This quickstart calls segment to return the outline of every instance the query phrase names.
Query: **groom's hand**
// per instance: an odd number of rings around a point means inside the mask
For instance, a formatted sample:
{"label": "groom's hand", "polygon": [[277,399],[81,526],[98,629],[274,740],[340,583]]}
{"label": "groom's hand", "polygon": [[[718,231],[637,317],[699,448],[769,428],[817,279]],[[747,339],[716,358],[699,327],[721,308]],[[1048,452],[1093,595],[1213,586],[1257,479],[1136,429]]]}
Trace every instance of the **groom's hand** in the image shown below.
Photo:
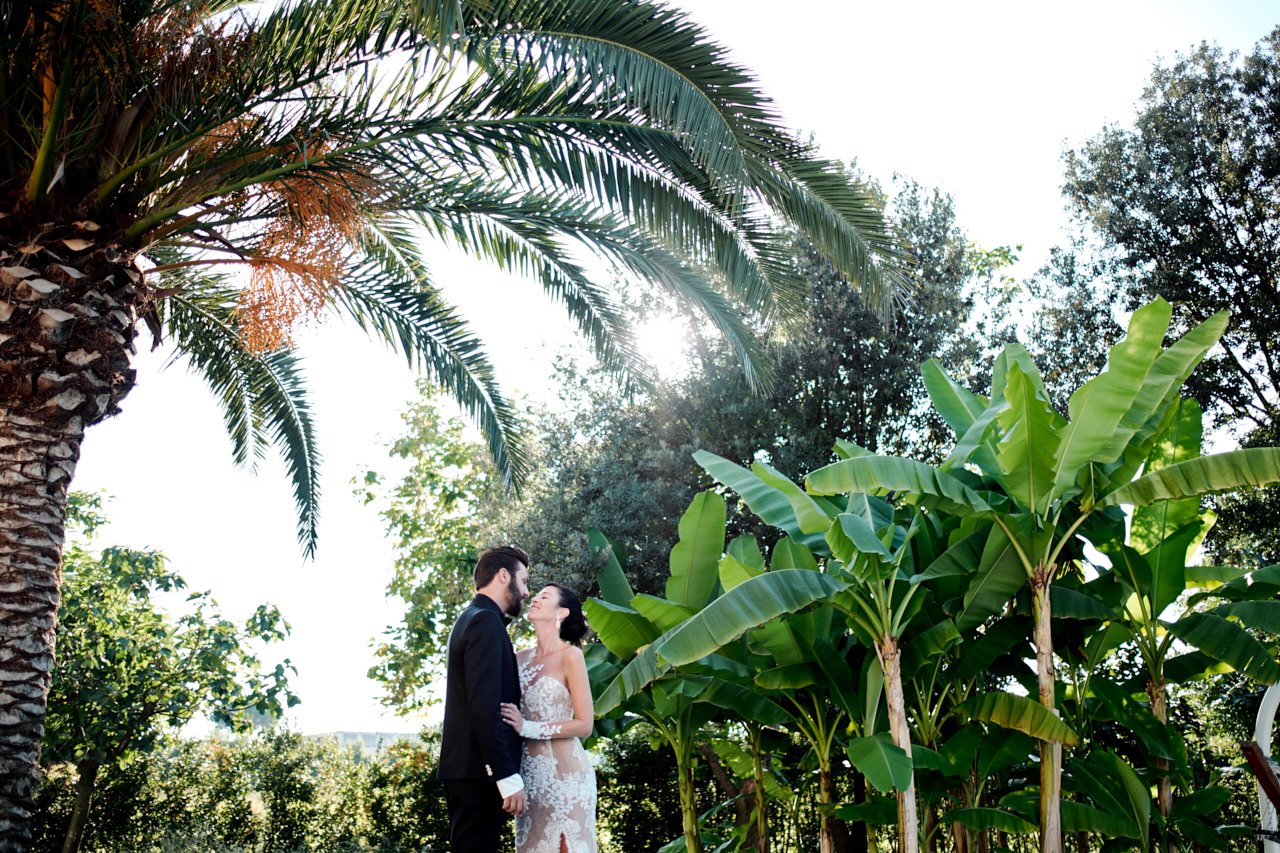
{"label": "groom's hand", "polygon": [[503,799],[503,808],[507,813],[518,816],[524,814],[526,810],[526,800],[525,791],[522,789]]}

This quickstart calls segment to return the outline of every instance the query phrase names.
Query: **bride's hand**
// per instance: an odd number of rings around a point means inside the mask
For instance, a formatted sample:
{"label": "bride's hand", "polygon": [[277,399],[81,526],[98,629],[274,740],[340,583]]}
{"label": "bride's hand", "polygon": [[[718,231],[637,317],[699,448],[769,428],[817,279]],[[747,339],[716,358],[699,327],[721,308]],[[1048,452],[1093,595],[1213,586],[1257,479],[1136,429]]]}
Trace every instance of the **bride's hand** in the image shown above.
{"label": "bride's hand", "polygon": [[523,723],[523,718],[519,710],[515,705],[508,703],[501,703],[500,709],[503,720],[517,732],[521,730]]}

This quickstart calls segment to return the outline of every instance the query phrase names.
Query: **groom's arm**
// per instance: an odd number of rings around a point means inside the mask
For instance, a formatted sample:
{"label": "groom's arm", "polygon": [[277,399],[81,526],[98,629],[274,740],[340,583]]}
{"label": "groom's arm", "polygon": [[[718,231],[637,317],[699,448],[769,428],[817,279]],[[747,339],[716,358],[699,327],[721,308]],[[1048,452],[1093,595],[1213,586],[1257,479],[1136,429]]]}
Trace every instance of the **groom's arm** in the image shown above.
{"label": "groom's arm", "polygon": [[518,759],[512,758],[519,755],[518,735],[503,722],[500,711],[501,696],[502,656],[506,653],[505,630],[497,614],[482,612],[469,624],[464,646],[464,664],[467,675],[467,708],[472,717],[472,732],[488,776],[495,781],[501,780],[508,789],[501,792],[505,798],[515,791],[524,788],[519,773]]}

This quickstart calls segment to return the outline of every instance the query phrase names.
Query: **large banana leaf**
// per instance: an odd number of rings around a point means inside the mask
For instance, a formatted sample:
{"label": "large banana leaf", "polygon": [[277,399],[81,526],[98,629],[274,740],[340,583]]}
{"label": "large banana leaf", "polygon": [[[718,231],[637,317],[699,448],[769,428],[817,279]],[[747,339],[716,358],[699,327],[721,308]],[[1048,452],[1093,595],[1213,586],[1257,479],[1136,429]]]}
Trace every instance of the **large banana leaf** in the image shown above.
{"label": "large banana leaf", "polygon": [[767,567],[756,537],[747,533],[734,538],[726,548],[726,554],[743,565],[759,570],[763,570]]}
{"label": "large banana leaf", "polygon": [[[1200,457],[1203,430],[1201,409],[1194,399],[1183,399],[1176,407],[1174,416],[1148,455],[1144,468],[1147,473]],[[1131,518],[1129,540],[1130,545],[1139,551],[1148,552],[1159,548],[1175,530],[1200,520],[1199,500],[1197,496],[1180,500],[1162,501],[1150,506],[1136,509]]]}
{"label": "large banana leaf", "polygon": [[825,533],[830,524],[830,514],[799,486],[771,467],[761,462],[754,462],[751,470],[766,484],[776,489],[783,494],[791,506],[802,533],[810,534]]}
{"label": "large banana leaf", "polygon": [[1122,419],[1129,413],[1141,390],[1150,368],[1162,351],[1162,342],[1171,317],[1171,309],[1167,302],[1158,299],[1134,312],[1125,338],[1111,348],[1106,365],[1102,373],[1085,383],[1071,395],[1068,408],[1070,423],[1063,431],[1054,459],[1053,499],[1062,496],[1075,484],[1079,470],[1088,462],[1114,463],[1123,447],[1113,447],[1113,456],[1107,458],[1099,452],[1113,441]]}
{"label": "large banana leaf", "polygon": [[826,553],[822,532],[807,534],[803,532],[791,504],[783,493],[767,483],[757,474],[717,455],[704,450],[699,450],[693,454],[695,460],[713,479],[737,492],[752,511],[768,524],[784,531],[795,541],[805,545],[819,553]]}
{"label": "large banana leaf", "polygon": [[1145,850],[1149,836],[1152,801],[1150,790],[1130,765],[1110,752],[1096,752],[1085,759],[1072,762],[1070,771],[1087,795],[1106,812],[1123,819],[1129,826],[1129,830],[1119,836],[1140,838]]}
{"label": "large banana leaf", "polygon": [[593,551],[603,551],[605,555],[605,563],[597,572],[597,579],[603,599],[612,604],[628,607],[635,594],[626,577],[624,569],[625,551],[615,545],[600,530],[592,529],[587,532],[588,542]]}
{"label": "large banana leaf", "polygon": [[1001,527],[993,526],[981,552],[981,557],[964,597],[964,608],[957,620],[957,626],[962,632],[975,628],[988,618],[1002,611],[1010,598],[1027,582],[1027,571],[1012,542]]}
{"label": "large banana leaf", "polygon": [[1280,680],[1280,668],[1269,650],[1238,625],[1214,614],[1193,613],[1186,616],[1166,628],[1177,638],[1203,651],[1213,658],[1223,662],[1261,683],[1272,684]]}
{"label": "large banana leaf", "polygon": [[1213,610],[1216,614],[1225,617],[1234,617],[1247,627],[1274,635],[1280,634],[1280,600],[1271,599],[1263,601],[1251,601],[1237,602],[1221,605]]}
{"label": "large banana leaf", "polygon": [[1031,629],[1031,620],[1025,616],[1010,616],[999,620],[987,626],[984,632],[968,643],[961,658],[956,664],[953,671],[956,678],[969,679],[989,670],[997,659],[1012,653],[1028,641]]}
{"label": "large banana leaf", "polygon": [[780,540],[774,547],[771,557],[770,565],[774,570],[794,568],[812,570],[818,570],[819,566],[810,549],[805,545],[788,536]]}
{"label": "large banana leaf", "polygon": [[1146,506],[1158,501],[1197,496],[1249,486],[1271,485],[1280,481],[1280,448],[1267,447],[1247,449],[1201,457],[1174,464],[1144,475],[1109,493],[1098,502],[1099,506],[1132,505],[1136,507]]}
{"label": "large banana leaf", "polygon": [[885,793],[895,790],[904,790],[911,784],[912,760],[906,751],[895,745],[887,732],[876,735],[851,739],[845,744],[845,752],[853,766],[878,790]]}
{"label": "large banana leaf", "polygon": [[1003,472],[1000,479],[1009,495],[1027,509],[1043,515],[1053,490],[1053,466],[1060,441],[1058,430],[1064,422],[1048,403],[1048,398],[1037,396],[1036,386],[1016,363],[1008,370],[1005,397],[1009,405],[996,417],[1002,433],[997,445],[997,458]]}
{"label": "large banana leaf", "polygon": [[777,619],[748,632],[749,643],[754,651],[757,645],[762,646],[778,666],[784,667],[809,662],[811,658],[805,653],[812,644],[812,638],[806,643],[802,643],[796,635],[796,630],[787,620]]}
{"label": "large banana leaf", "polygon": [[846,589],[848,585],[821,573],[793,569],[767,573],[746,581],[718,598],[702,610],[640,651],[595,702],[596,716],[606,714],[672,668],[690,663],[710,654],[748,631],[784,614],[794,612]]}
{"label": "large banana leaf", "polygon": [[663,632],[669,631],[683,622],[697,612],[697,608],[680,604],[647,594],[643,593],[634,597],[631,606]]}
{"label": "large banana leaf", "polygon": [[710,599],[718,582],[718,566],[725,540],[726,506],[723,498],[711,491],[698,493],[682,516],[678,527],[679,541],[672,549],[669,556],[671,574],[666,585],[666,597],[669,601],[699,609]]}
{"label": "large banana leaf", "polygon": [[719,577],[722,588],[726,591],[730,590],[746,580],[764,573],[764,569],[755,567],[742,562],[730,555],[725,555],[719,563]]}
{"label": "large banana leaf", "polygon": [[1111,838],[1140,838],[1140,833],[1133,823],[1125,818],[1089,805],[1064,799],[1060,804],[1063,831],[1067,833],[1088,832]]}
{"label": "large banana leaf", "polygon": [[812,494],[827,495],[863,491],[867,492],[890,491],[920,495],[925,506],[935,507],[959,516],[988,515],[994,511],[980,494],[956,478],[923,463],[912,460],[878,455],[867,455],[839,461],[810,473],[806,479],[807,488]]}
{"label": "large banana leaf", "polygon": [[805,662],[776,667],[764,670],[755,677],[754,682],[760,689],[770,691],[788,691],[799,690],[816,685],[820,679],[821,672],[815,664]]}
{"label": "large banana leaf", "polygon": [[993,723],[1019,731],[1041,740],[1072,745],[1078,744],[1078,737],[1069,725],[1036,701],[1027,697],[1002,691],[995,691],[973,697],[960,705],[960,710],[975,719]]}
{"label": "large banana leaf", "polygon": [[935,410],[958,437],[964,434],[987,407],[987,400],[972,393],[956,382],[948,375],[937,360],[932,358],[922,364],[920,369],[925,387]]}
{"label": "large banana leaf", "polygon": [[827,541],[833,556],[851,570],[859,556],[875,555],[888,560],[892,556],[877,534],[861,516],[841,512],[826,532]]}
{"label": "large banana leaf", "polygon": [[1039,828],[1033,823],[1010,812],[990,807],[968,807],[948,811],[939,819],[943,825],[950,823],[958,823],[975,832],[991,830],[1021,834],[1035,834]]}
{"label": "large banana leaf", "polygon": [[603,644],[613,653],[624,660],[631,658],[639,648],[646,646],[661,636],[661,631],[651,622],[633,609],[597,599],[589,599],[583,604],[587,619]]}
{"label": "large banana leaf", "polygon": [[713,679],[697,697],[697,701],[713,704],[720,708],[734,712],[740,719],[753,721],[768,726],[785,726],[795,721],[790,713],[780,705],[757,691],[745,686],[721,679]]}
{"label": "large banana leaf", "polygon": [[1214,315],[1181,337],[1159,355],[1145,377],[1142,389],[1114,435],[1096,458],[1124,458],[1112,482],[1124,482],[1131,478],[1148,454],[1157,434],[1162,431],[1170,415],[1169,406],[1176,398],[1181,387],[1212,346],[1217,343],[1226,327],[1228,314],[1224,311]]}

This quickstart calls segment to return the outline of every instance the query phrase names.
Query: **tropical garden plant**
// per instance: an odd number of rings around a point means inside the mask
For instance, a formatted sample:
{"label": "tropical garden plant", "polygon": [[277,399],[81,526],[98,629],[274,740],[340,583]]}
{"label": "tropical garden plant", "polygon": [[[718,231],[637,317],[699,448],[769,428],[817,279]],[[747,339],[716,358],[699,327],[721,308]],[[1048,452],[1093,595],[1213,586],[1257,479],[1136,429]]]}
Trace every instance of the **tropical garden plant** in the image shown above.
{"label": "tropical garden plant", "polygon": [[116,413],[136,379],[131,363],[139,320],[158,346],[166,337],[208,382],[221,403],[239,462],[254,460],[272,443],[284,453],[294,484],[304,551],[316,547],[316,440],[291,339],[300,322],[336,312],[392,344],[454,397],[481,428],[503,479],[518,481],[522,463],[518,425],[475,335],[440,296],[419,241],[426,232],[537,281],[569,314],[607,365],[631,381],[643,381],[615,297],[576,261],[576,244],[699,307],[732,342],[754,384],[767,382],[745,314],[769,322],[790,317],[802,288],[786,262],[775,214],[796,224],[876,305],[886,306],[897,290],[897,251],[875,203],[785,130],[749,75],[681,13],[653,2],[598,0],[479,3],[396,0],[315,0],[262,4],[223,0],[59,0],[0,7],[0,38],[10,60],[3,73],[0,248],[0,440],[3,469],[1,607],[10,616],[1,653],[10,675],[0,696],[0,851],[24,847],[50,668],[66,497],[87,428]]}
{"label": "tropical garden plant", "polygon": [[[1219,569],[1186,569],[1188,550],[1202,533],[1197,499],[1207,493],[1280,480],[1280,451],[1271,447],[1200,456],[1197,407],[1181,402],[1177,390],[1222,331],[1224,318],[1216,317],[1164,347],[1171,310],[1158,300],[1133,314],[1127,338],[1112,348],[1106,369],[1071,395],[1068,419],[1054,412],[1026,351],[1013,344],[997,358],[990,397],[977,397],[928,364],[925,378],[936,407],[958,435],[957,447],[940,467],[837,444],[842,459],[807,476],[807,493],[760,462],[749,471],[707,454],[699,460],[718,481],[737,491],[752,510],[794,540],[831,554],[822,573],[840,588],[805,602],[816,590],[789,589],[787,599],[743,582],[641,646],[602,695],[597,710],[608,711],[662,678],[708,664],[709,658],[781,614],[812,606],[834,606],[846,612],[861,644],[877,648],[886,679],[891,679],[893,643],[916,612],[935,621],[912,627],[912,677],[954,648],[957,662],[984,645],[983,660],[1004,658],[1019,645],[1007,630],[1022,625],[1036,665],[1007,679],[1024,687],[972,690],[947,705],[951,724],[1011,727],[1039,740],[1038,784],[1005,794],[996,809],[978,804],[979,780],[971,779],[969,803],[941,817],[974,832],[1036,832],[1041,850],[1061,850],[1065,830],[1134,840],[1145,849],[1158,842],[1225,843],[1203,818],[1221,806],[1221,791],[1190,791],[1184,811],[1165,811],[1168,766],[1157,759],[1140,772],[1113,748],[1088,742],[1060,715],[1055,641],[1085,632],[1087,640],[1069,642],[1097,662],[1127,640],[1138,646],[1148,672],[1176,637],[1190,648],[1173,668],[1190,673],[1233,667],[1263,682],[1276,678],[1275,651],[1243,630],[1270,625],[1277,603],[1271,569],[1250,574]],[[933,701],[917,687],[908,766],[954,775],[1010,767],[1011,758],[983,738],[981,728],[941,741]],[[1112,723],[1134,727],[1137,742],[1164,745],[1157,757],[1174,757],[1155,688],[1143,708],[1096,676],[1072,702],[1106,708]],[[1207,583],[1218,604],[1214,613],[1166,614],[1192,583]],[[1086,573],[1085,539],[1114,557],[1098,578]],[[1062,745],[1079,745],[1066,770],[1075,799],[1063,803]],[[1133,529],[1127,542],[1121,506],[1133,507]],[[906,717],[904,702],[890,702],[890,717]],[[897,787],[910,790],[910,774]]]}

